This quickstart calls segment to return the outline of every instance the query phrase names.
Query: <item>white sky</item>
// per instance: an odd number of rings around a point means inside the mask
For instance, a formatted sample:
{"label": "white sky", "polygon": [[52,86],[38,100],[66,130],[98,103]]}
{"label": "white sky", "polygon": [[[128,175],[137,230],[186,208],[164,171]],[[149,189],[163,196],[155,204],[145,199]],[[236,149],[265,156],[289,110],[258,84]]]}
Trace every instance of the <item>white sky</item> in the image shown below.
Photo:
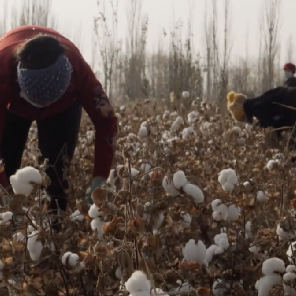
{"label": "white sky", "polygon": [[[205,49],[204,40],[204,0],[143,0],[143,14],[147,14],[149,18],[148,37],[148,49],[156,48],[161,33],[164,27],[168,33],[173,25],[173,19],[178,20],[182,20],[186,24],[190,12],[192,14],[194,23],[195,48],[201,52]],[[53,4],[53,10],[59,20],[59,31],[74,41],[78,38],[77,34],[82,30],[81,38],[83,44],[80,48],[87,61],[90,62],[91,56],[93,21],[93,17],[97,11],[96,0],[52,0]],[[253,56],[258,55],[259,23],[259,19],[260,11],[263,0],[232,0],[231,8],[232,16],[232,32],[233,44],[232,59],[242,54],[244,57],[246,50],[246,37],[248,31],[249,37],[248,41],[249,54]],[[287,46],[289,35],[296,41],[296,0],[282,0],[282,22],[280,38],[281,46],[281,57],[282,62],[286,61]],[[119,0],[119,22],[118,37],[124,40],[127,32],[127,9],[129,0]],[[223,13],[219,7],[218,16],[218,22],[222,31],[223,23]],[[100,0],[100,8],[105,3],[108,8],[109,0]],[[110,10],[107,10],[107,19],[112,17]],[[192,3],[194,3],[194,9],[192,9]],[[223,0],[217,0],[221,3]]]}

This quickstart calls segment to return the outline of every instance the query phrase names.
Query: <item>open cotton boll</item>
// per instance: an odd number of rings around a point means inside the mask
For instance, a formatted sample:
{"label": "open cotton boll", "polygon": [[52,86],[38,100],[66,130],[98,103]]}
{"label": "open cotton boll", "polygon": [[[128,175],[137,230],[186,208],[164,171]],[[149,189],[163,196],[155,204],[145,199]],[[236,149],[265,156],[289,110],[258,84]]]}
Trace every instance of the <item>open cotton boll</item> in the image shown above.
{"label": "open cotton boll", "polygon": [[8,212],[1,213],[0,216],[1,222],[0,220],[0,225],[4,225],[2,226],[8,225],[6,226],[10,225],[11,221],[12,221],[13,213],[8,211]]}
{"label": "open cotton boll", "polygon": [[111,169],[110,172],[109,176],[107,180],[107,181],[110,185],[112,190],[113,189],[115,191],[116,191],[116,187],[115,183],[116,179],[115,174],[116,170],[115,169]]}
{"label": "open cotton boll", "polygon": [[173,183],[175,187],[175,188],[179,189],[188,183],[188,181],[183,171],[180,170],[176,172],[173,176]]}
{"label": "open cotton boll", "polygon": [[62,264],[64,265],[68,264],[73,267],[77,265],[79,261],[79,256],[77,254],[70,252],[66,252],[62,257]]}
{"label": "open cotton boll", "polygon": [[99,208],[94,204],[92,205],[91,206],[88,212],[89,217],[94,219],[95,218],[100,217],[102,214],[102,212],[99,212]]}
{"label": "open cotton boll", "polygon": [[79,210],[77,210],[70,215],[70,219],[73,221],[83,221],[84,219],[83,214],[82,216]]}
{"label": "open cotton boll", "polygon": [[268,198],[263,191],[258,191],[257,196],[257,200],[260,202],[264,202],[268,200]]}
{"label": "open cotton boll", "polygon": [[202,203],[204,200],[204,195],[200,188],[198,186],[191,184],[187,184],[183,186],[183,189],[185,193],[192,197],[195,203]]}
{"label": "open cotton boll", "polygon": [[172,181],[168,176],[165,176],[163,179],[162,185],[166,193],[173,197],[175,197],[179,195],[180,195],[180,193],[175,187],[173,183],[173,179]]}
{"label": "open cotton boll", "polygon": [[218,280],[214,281],[212,288],[212,292],[214,296],[222,296],[226,295],[227,292],[230,287],[230,285],[222,280],[220,279],[216,279]]}
{"label": "open cotton boll", "polygon": [[139,271],[135,271],[131,276],[125,283],[126,290],[130,293],[130,296],[150,296],[151,285],[150,281],[148,281],[147,277],[143,272],[138,270]]}
{"label": "open cotton boll", "polygon": [[14,193],[27,196],[31,194],[33,190],[33,184],[42,184],[42,177],[39,171],[31,166],[28,166],[21,169],[17,170],[16,174],[10,176],[10,183],[12,186]]}
{"label": "open cotton boll", "polygon": [[228,207],[224,204],[222,203],[218,205],[215,209],[212,215],[213,219],[216,221],[226,220],[228,216]]}
{"label": "open cotton boll", "polygon": [[292,286],[296,286],[294,284],[296,278],[296,274],[293,272],[288,272],[284,274],[283,279],[283,286],[285,294],[285,295],[290,296],[296,296],[296,291],[294,287]]}
{"label": "open cotton boll", "polygon": [[38,240],[39,236],[39,232],[37,231],[33,231],[31,235],[28,236],[27,248],[29,252],[30,256],[33,261],[38,261],[40,257],[43,247],[42,243]]}
{"label": "open cotton boll", "polygon": [[280,240],[289,240],[294,239],[296,235],[294,230],[286,232],[285,230],[281,228],[281,227],[279,223],[277,226],[276,232],[279,237]]}
{"label": "open cotton boll", "polygon": [[22,232],[18,232],[13,235],[13,239],[18,242],[24,242],[26,237],[25,236]]}
{"label": "open cotton boll", "polygon": [[185,98],[189,98],[190,95],[188,91],[183,91],[182,93],[182,97]]}
{"label": "open cotton boll", "polygon": [[139,173],[139,171],[137,169],[133,168],[131,168],[131,173],[132,177],[136,177]]}
{"label": "open cotton boll", "polygon": [[216,199],[211,202],[212,210],[215,211],[216,211],[218,207],[222,202],[220,199]]}
{"label": "open cotton boll", "polygon": [[216,250],[218,247],[218,246],[214,244],[215,245],[211,245],[208,249],[207,247],[206,254],[206,260],[209,264],[212,260]]}
{"label": "open cotton boll", "polygon": [[252,223],[249,221],[247,221],[245,225],[245,238],[247,239],[251,239],[253,235],[252,233],[252,229],[251,226],[252,228]]}
{"label": "open cotton boll", "polygon": [[286,268],[286,272],[289,273],[296,272],[296,266],[294,265],[288,265]]}
{"label": "open cotton boll", "polygon": [[238,220],[241,210],[239,206],[238,208],[237,206],[233,204],[228,207],[228,213],[227,220],[230,221],[234,221]]}
{"label": "open cotton boll", "polygon": [[186,244],[182,251],[185,261],[197,261],[202,264],[203,263],[205,262],[206,256],[206,247],[202,241],[200,240],[196,243],[194,239],[190,239]]}
{"label": "open cotton boll", "polygon": [[296,241],[290,244],[288,249],[286,253],[287,257],[288,255],[288,259],[293,265],[295,258],[296,260],[296,256],[294,256],[294,253],[296,249]]}
{"label": "open cotton boll", "polygon": [[98,217],[94,219],[91,222],[91,226],[92,230],[97,231],[97,237],[98,239],[102,239],[104,234],[104,230],[103,228],[105,224],[105,222],[100,219],[102,218]]}
{"label": "open cotton boll", "polygon": [[258,292],[258,296],[268,296],[272,288],[281,282],[281,276],[278,274],[273,274],[265,276],[262,277],[256,282],[255,287]]}
{"label": "open cotton boll", "polygon": [[140,167],[140,170],[147,172],[148,171],[151,169],[151,164],[147,163],[142,163]]}
{"label": "open cotton boll", "polygon": [[272,170],[275,169],[275,168],[277,164],[278,163],[274,160],[269,160],[266,167],[267,167],[268,170]]}
{"label": "open cotton boll", "polygon": [[157,219],[155,219],[153,226],[153,234],[156,235],[158,231],[158,230],[161,226],[163,222],[165,217],[164,218],[164,214],[163,212],[159,212],[158,215]]}
{"label": "open cotton boll", "polygon": [[89,144],[93,143],[95,135],[95,132],[93,131],[87,131],[87,143]]}
{"label": "open cotton boll", "polygon": [[221,234],[217,234],[214,238],[214,241],[217,246],[223,248],[221,249],[225,250],[229,247],[229,243],[228,238],[226,233],[219,233]]}
{"label": "open cotton boll", "polygon": [[189,124],[193,124],[198,119],[199,113],[195,111],[191,111],[193,112],[188,113],[188,120]]}
{"label": "open cotton boll", "polygon": [[258,254],[261,250],[262,249],[258,246],[254,245],[250,247],[249,250],[251,252],[255,254]]}
{"label": "open cotton boll", "polygon": [[138,137],[141,139],[143,139],[147,137],[148,135],[148,130],[146,126],[142,126],[144,127],[140,127],[138,134]]}
{"label": "open cotton boll", "polygon": [[184,220],[180,222],[181,226],[184,228],[189,228],[191,223],[192,219],[190,215],[190,214],[182,212],[181,211],[180,215],[183,219]]}
{"label": "open cotton boll", "polygon": [[186,127],[188,128],[184,128],[182,132],[182,138],[187,141],[188,140],[190,136],[195,135],[196,135],[196,134],[193,128],[191,127]]}
{"label": "open cotton boll", "polygon": [[275,258],[269,258],[264,261],[262,267],[262,273],[265,275],[270,275],[276,272],[280,273],[284,273],[285,271],[285,265],[284,261],[278,258],[274,257]]}

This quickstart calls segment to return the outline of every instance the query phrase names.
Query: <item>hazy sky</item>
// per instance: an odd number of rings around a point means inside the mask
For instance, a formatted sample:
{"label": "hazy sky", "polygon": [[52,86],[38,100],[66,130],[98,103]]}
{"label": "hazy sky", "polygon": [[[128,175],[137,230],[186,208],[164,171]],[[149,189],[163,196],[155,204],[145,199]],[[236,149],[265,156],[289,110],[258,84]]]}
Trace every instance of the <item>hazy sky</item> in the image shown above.
{"label": "hazy sky", "polygon": [[[203,53],[205,47],[204,40],[204,30],[205,0],[143,0],[143,5],[142,10],[144,15],[147,14],[149,18],[148,39],[148,47],[150,50],[156,47],[163,28],[168,32],[173,27],[173,21],[183,20],[185,29],[187,20],[191,14],[193,20],[195,48]],[[96,12],[106,4],[107,9],[106,13],[107,19],[112,19],[111,10],[108,9],[110,0],[100,0],[99,9],[96,5],[97,0],[52,0],[53,4],[53,11],[59,20],[59,30],[71,39],[76,34],[82,30],[82,38],[83,44],[80,48],[86,59],[90,63],[91,55],[91,48],[93,44],[92,34],[93,26],[93,18]],[[232,57],[234,58],[240,55],[245,55],[246,49],[246,37],[248,31],[249,37],[248,41],[249,55],[256,55],[258,52],[259,40],[259,17],[263,0],[232,0],[231,9],[232,16],[231,31],[233,43]],[[282,22],[280,38],[281,43],[282,61],[286,61],[287,45],[289,36],[292,36],[296,43],[296,0],[282,0]],[[119,20],[118,37],[124,39],[127,32],[127,12],[129,0],[119,0],[119,5],[118,10]],[[223,22],[223,11],[219,7],[218,16],[218,21],[220,32],[222,32]],[[222,0],[217,0],[220,4]]]}

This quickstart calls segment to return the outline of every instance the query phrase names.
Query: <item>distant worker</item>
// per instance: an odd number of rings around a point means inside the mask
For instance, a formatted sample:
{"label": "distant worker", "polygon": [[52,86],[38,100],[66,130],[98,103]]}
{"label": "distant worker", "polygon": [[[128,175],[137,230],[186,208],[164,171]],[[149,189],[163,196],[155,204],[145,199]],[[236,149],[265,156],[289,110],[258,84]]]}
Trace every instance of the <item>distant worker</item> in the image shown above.
{"label": "distant worker", "polygon": [[284,72],[286,80],[284,84],[285,87],[296,87],[296,77],[294,75],[296,70],[296,66],[295,65],[291,63],[288,63],[284,65]]}
{"label": "distant worker", "polygon": [[115,152],[115,139],[117,132],[117,119],[102,86],[76,46],[70,41],[54,30],[39,26],[21,26],[6,33],[0,40],[0,156],[5,165],[5,170],[0,175],[0,184],[5,188],[9,188],[9,178],[20,168],[23,153],[29,130],[33,121],[37,121],[39,147],[42,162],[45,158],[49,160],[46,172],[52,182],[47,189],[47,193],[51,199],[50,209],[57,211],[57,204],[62,211],[66,210],[68,202],[67,190],[69,186],[65,176],[76,147],[80,125],[82,111],[83,107],[94,124],[95,132],[95,147],[93,179],[91,186],[91,192],[102,185],[109,175]]}

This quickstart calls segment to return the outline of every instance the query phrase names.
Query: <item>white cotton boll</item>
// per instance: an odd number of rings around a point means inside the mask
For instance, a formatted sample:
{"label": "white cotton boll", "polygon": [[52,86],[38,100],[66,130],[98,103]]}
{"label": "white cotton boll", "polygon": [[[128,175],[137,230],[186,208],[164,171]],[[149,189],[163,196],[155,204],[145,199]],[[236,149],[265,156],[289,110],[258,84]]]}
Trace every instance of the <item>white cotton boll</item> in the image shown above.
{"label": "white cotton boll", "polygon": [[183,186],[183,188],[184,192],[192,197],[195,203],[202,203],[204,200],[204,195],[200,188],[198,186],[191,184],[187,184]]}
{"label": "white cotton boll", "polygon": [[126,107],[125,106],[121,106],[120,109],[120,111],[125,111],[126,109]]}
{"label": "white cotton boll", "polygon": [[264,202],[268,200],[268,198],[263,191],[258,191],[257,196],[257,200],[260,202]]}
{"label": "white cotton boll", "polygon": [[296,272],[296,266],[294,265],[288,265],[286,268],[286,272],[289,273]]}
{"label": "white cotton boll", "polygon": [[39,232],[37,231],[33,231],[31,235],[28,236],[27,248],[29,252],[30,256],[33,261],[38,261],[40,257],[43,247],[42,243],[39,240],[38,242]]}
{"label": "white cotton boll", "polygon": [[10,225],[13,215],[13,213],[8,211],[8,212],[1,213],[0,216],[1,222],[0,220],[0,225]]}
{"label": "white cotton boll", "polygon": [[292,287],[296,278],[296,274],[291,272],[287,272],[283,277],[283,282],[284,282],[283,286],[285,294],[285,295],[290,296],[296,296],[296,291],[294,287]]}
{"label": "white cotton boll", "polygon": [[131,168],[131,173],[132,177],[136,177],[139,173],[139,171],[137,169],[133,168]]}
{"label": "white cotton boll", "polygon": [[143,139],[147,137],[148,135],[148,131],[147,127],[143,126],[145,127],[140,127],[138,134],[138,137],[141,139]]}
{"label": "white cotton boll", "polygon": [[230,221],[234,221],[238,220],[241,210],[239,206],[238,208],[237,206],[233,204],[228,207],[228,213],[227,220]]}
{"label": "white cotton boll", "polygon": [[220,199],[217,199],[213,200],[211,204],[213,211],[216,211],[218,207],[222,202]]}
{"label": "white cotton boll", "polygon": [[222,232],[223,233],[218,234],[214,237],[214,241],[217,246],[223,248],[224,250],[228,249],[229,245],[229,243],[228,238],[226,233]]}
{"label": "white cotton boll", "polygon": [[115,192],[116,191],[115,180],[116,182],[115,174],[116,170],[115,169],[111,169],[110,172],[109,176],[107,180],[107,181],[111,186],[111,190],[112,188]]}
{"label": "white cotton boll", "polygon": [[217,248],[218,248],[218,246],[214,244],[215,245],[211,245],[208,249],[207,247],[206,254],[206,260],[209,264],[213,259],[213,257]]}
{"label": "white cotton boll", "polygon": [[[213,213],[213,217],[215,220],[216,221],[226,220],[228,216],[228,207],[224,204],[222,203],[218,205]],[[214,217],[214,215],[217,217],[221,216],[221,219],[220,220],[216,220]]]}
{"label": "white cotton boll", "polygon": [[288,249],[286,253],[286,254],[288,257],[289,262],[293,264],[294,263],[294,259],[296,259],[296,256],[295,258],[294,253],[296,249],[296,241],[290,244]]}
{"label": "white cotton boll", "polygon": [[182,138],[187,141],[188,140],[190,136],[195,135],[196,135],[196,134],[193,128],[191,127],[187,127],[189,128],[184,128],[182,132]]}
{"label": "white cotton boll", "polygon": [[222,189],[226,192],[230,192],[234,189],[234,185],[228,182],[227,182],[223,184],[222,185]]}
{"label": "white cotton boll", "polygon": [[197,261],[202,264],[203,263],[205,262],[206,256],[206,247],[202,241],[200,240],[196,243],[194,239],[190,239],[186,244],[182,251],[184,258],[187,261]]}
{"label": "white cotton boll", "polygon": [[23,233],[19,232],[18,232],[13,235],[13,239],[18,242],[24,242],[25,240],[25,235]]}
{"label": "white cotton boll", "polygon": [[275,160],[269,160],[267,164],[267,168],[268,170],[272,170],[276,167],[277,163]]}
{"label": "white cotton boll", "polygon": [[122,279],[122,273],[120,265],[116,270],[115,273],[116,277],[120,280]]}
{"label": "white cotton boll", "polygon": [[230,287],[230,285],[226,283],[222,280],[220,279],[216,279],[218,280],[214,281],[212,288],[212,292],[214,296],[222,296],[226,295],[227,292]]}
{"label": "white cotton boll", "polygon": [[273,274],[271,275],[263,276],[260,280],[256,282],[255,287],[258,292],[258,296],[269,296],[269,292],[270,292],[272,288],[281,282],[281,276],[278,274]]}
{"label": "white cotton boll", "polygon": [[140,170],[147,172],[148,171],[151,169],[151,164],[147,163],[142,163],[140,167]]}
{"label": "white cotton boll", "polygon": [[227,176],[228,178],[227,170],[225,169],[221,171],[218,176],[218,182],[222,185],[227,182]]}
{"label": "white cotton boll", "polygon": [[88,216],[91,218],[93,218],[93,219],[98,217],[102,215],[102,212],[99,212],[99,208],[94,204],[92,205],[91,206],[88,212]]}
{"label": "white cotton boll", "polygon": [[280,224],[278,224],[277,227],[276,232],[279,237],[280,240],[287,240],[294,239],[296,235],[294,229],[293,232],[289,232],[283,231],[285,230],[280,227]]}
{"label": "white cotton boll", "polygon": [[87,131],[87,142],[89,145],[93,143],[95,135],[95,132],[93,131]]}
{"label": "white cotton boll", "polygon": [[166,193],[173,197],[175,197],[179,195],[180,195],[180,193],[175,187],[172,180],[167,176],[166,175],[163,179],[162,185]]}
{"label": "white cotton boll", "polygon": [[228,169],[228,171],[227,182],[231,184],[236,185],[238,183],[238,179],[236,174],[234,170],[230,169]]}
{"label": "white cotton boll", "polygon": [[249,251],[255,254],[258,254],[261,250],[262,249],[258,246],[254,245],[255,246],[251,246],[249,249]]}
{"label": "white cotton boll", "polygon": [[141,123],[140,127],[147,127],[147,121],[145,121]]}
{"label": "white cotton boll", "polygon": [[193,111],[189,113],[188,116],[188,120],[189,124],[193,124],[198,119],[199,113],[195,111]]}
{"label": "white cotton boll", "polygon": [[275,258],[269,258],[264,261],[262,267],[262,273],[265,275],[270,275],[276,272],[280,273],[284,273],[285,271],[285,265],[284,261],[278,258],[274,257]]}
{"label": "white cotton boll", "polygon": [[252,186],[251,185],[250,182],[247,181],[243,183],[243,186],[248,189]]}
{"label": "white cotton boll", "polygon": [[183,91],[182,93],[182,97],[185,98],[189,98],[190,95],[188,91]]}
{"label": "white cotton boll", "polygon": [[214,254],[216,255],[223,254],[225,250],[221,247],[217,246],[217,248],[215,250]]}
{"label": "white cotton boll", "polygon": [[105,224],[105,222],[101,220],[101,218],[99,217],[94,219],[91,222],[91,226],[92,230],[97,231],[97,233],[98,239],[102,239],[104,234],[104,232],[103,228]]}
{"label": "white cotton boll", "polygon": [[173,176],[173,181],[175,188],[179,189],[188,183],[187,179],[183,171],[180,170],[176,172]]}
{"label": "white cotton boll", "polygon": [[84,219],[83,214],[82,216],[79,210],[77,210],[70,215],[70,219],[73,221],[83,221]]}
{"label": "white cotton boll", "polygon": [[252,228],[251,230],[252,223],[249,221],[247,221],[245,225],[245,238],[248,239],[252,238],[253,234],[252,236]]}
{"label": "white cotton boll", "polygon": [[42,184],[42,177],[39,171],[32,167],[28,166],[21,169],[17,170],[16,174],[11,176],[10,177],[10,183],[12,186],[14,193],[17,194],[28,196],[32,193],[33,189],[33,184]]}
{"label": "white cotton boll", "polygon": [[180,214],[181,218],[182,216],[183,221],[180,222],[181,226],[184,228],[189,228],[191,223],[192,219],[190,215],[190,214],[182,212]]}
{"label": "white cotton boll", "polygon": [[150,296],[151,284],[148,280],[146,275],[141,271],[135,271],[131,276],[125,283],[126,290],[131,294],[129,295],[140,296]]}
{"label": "white cotton boll", "polygon": [[70,252],[66,252],[62,257],[62,264],[65,265],[68,263],[69,265],[73,267],[77,265],[79,261],[79,256],[77,254]]}

